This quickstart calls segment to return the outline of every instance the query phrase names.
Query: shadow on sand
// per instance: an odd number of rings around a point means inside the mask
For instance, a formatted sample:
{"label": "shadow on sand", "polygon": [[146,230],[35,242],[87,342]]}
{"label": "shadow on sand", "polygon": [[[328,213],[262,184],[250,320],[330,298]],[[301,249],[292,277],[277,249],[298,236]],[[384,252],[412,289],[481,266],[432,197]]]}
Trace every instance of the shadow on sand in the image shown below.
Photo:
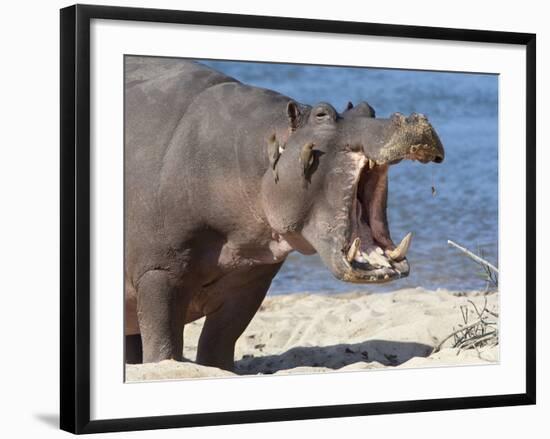
{"label": "shadow on sand", "polygon": [[278,371],[298,367],[322,367],[332,369],[338,369],[357,362],[377,362],[387,366],[397,366],[415,357],[428,357],[432,351],[434,347],[421,343],[378,340],[371,340],[360,343],[352,344],[342,344],[327,346],[295,347],[283,353],[276,355],[261,356],[261,348],[258,356],[246,356],[235,362],[235,372],[242,375],[251,374],[271,374]]}

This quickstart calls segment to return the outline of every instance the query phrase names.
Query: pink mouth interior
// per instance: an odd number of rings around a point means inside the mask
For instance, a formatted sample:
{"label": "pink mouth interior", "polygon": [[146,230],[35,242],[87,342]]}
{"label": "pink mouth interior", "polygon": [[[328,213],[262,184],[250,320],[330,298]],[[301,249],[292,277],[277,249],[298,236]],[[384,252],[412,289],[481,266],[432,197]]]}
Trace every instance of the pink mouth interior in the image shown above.
{"label": "pink mouth interior", "polygon": [[377,166],[373,169],[367,170],[368,165],[363,168],[357,187],[357,195],[353,203],[351,215],[351,220],[352,228],[350,243],[358,236],[361,241],[360,250],[364,251],[370,246],[377,246],[384,250],[391,250],[396,247],[391,239],[387,223],[386,209],[387,201],[388,171],[389,167],[388,165]]}

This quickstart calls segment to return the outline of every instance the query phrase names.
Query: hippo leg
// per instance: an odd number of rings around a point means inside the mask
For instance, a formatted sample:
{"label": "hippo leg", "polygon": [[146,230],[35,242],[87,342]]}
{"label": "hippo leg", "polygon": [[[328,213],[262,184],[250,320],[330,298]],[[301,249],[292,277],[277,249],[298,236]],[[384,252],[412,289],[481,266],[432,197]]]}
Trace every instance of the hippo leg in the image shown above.
{"label": "hippo leg", "polygon": [[143,349],[143,363],[162,361],[166,359],[174,359],[179,361],[182,359],[184,318],[188,301],[182,291],[174,285],[169,272],[161,270],[150,270],[142,276],[137,287],[137,311]]}
{"label": "hippo leg", "polygon": [[234,370],[234,350],[236,341],[246,328],[262,303],[269,287],[269,283],[253,289],[244,288],[238,295],[232,295],[229,299],[224,301],[223,305],[214,312],[207,315],[199,341],[197,355],[197,363],[204,365],[216,367],[227,370]]}
{"label": "hippo leg", "polygon": [[128,364],[137,364],[142,363],[143,357],[141,334],[135,334],[133,335],[125,335],[125,362]]}

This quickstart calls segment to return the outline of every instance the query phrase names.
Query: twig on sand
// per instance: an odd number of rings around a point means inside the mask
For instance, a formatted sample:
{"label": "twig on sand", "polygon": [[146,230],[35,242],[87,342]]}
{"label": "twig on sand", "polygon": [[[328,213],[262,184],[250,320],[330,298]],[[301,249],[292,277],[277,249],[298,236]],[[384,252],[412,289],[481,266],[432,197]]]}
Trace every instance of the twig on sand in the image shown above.
{"label": "twig on sand", "polygon": [[483,270],[483,275],[487,283],[486,287],[486,291],[488,291],[491,285],[496,288],[498,288],[498,274],[499,276],[498,268],[490,263],[483,258],[484,254],[482,249],[479,249],[479,255],[472,252],[466,248],[454,242],[455,241],[448,240],[448,244],[458,249],[475,262],[480,265]]}
{"label": "twig on sand", "polygon": [[489,262],[462,246],[461,246],[453,241],[451,240],[447,240],[448,244],[458,249],[464,253],[472,259],[478,263],[489,268],[495,272],[497,273],[499,272],[498,268],[493,265]]}
{"label": "twig on sand", "polygon": [[476,349],[487,346],[494,346],[498,344],[498,323],[489,319],[489,316],[498,317],[498,314],[487,309],[487,299],[486,297],[481,311],[472,300],[467,300],[473,307],[478,318],[475,322],[468,324],[468,311],[467,307],[461,307],[462,318],[464,323],[458,329],[454,329],[453,332],[443,339],[434,349],[432,353],[439,352],[447,341],[454,337],[453,348],[457,348],[457,356],[462,350],[469,349]]}

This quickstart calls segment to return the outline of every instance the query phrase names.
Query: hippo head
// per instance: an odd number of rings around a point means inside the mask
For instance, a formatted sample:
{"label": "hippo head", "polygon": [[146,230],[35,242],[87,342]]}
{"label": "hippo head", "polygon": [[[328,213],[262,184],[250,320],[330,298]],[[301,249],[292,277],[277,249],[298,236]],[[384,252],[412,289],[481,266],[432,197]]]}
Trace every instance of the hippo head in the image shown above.
{"label": "hippo head", "polygon": [[[263,176],[261,197],[265,214],[272,229],[294,249],[304,254],[319,253],[324,263],[339,280],[360,283],[381,283],[407,276],[410,270],[406,255],[411,239],[410,233],[397,245],[392,241],[386,214],[389,167],[405,159],[439,163],[444,160],[444,151],[439,137],[424,115],[414,113],[408,117],[396,113],[388,119],[376,119],[372,108],[366,103],[348,107],[341,115],[329,104],[321,103],[309,109],[291,102],[288,105],[288,114],[291,120],[291,133],[279,150],[280,155],[275,163],[276,177],[269,172]],[[299,116],[300,123],[292,127]]]}

